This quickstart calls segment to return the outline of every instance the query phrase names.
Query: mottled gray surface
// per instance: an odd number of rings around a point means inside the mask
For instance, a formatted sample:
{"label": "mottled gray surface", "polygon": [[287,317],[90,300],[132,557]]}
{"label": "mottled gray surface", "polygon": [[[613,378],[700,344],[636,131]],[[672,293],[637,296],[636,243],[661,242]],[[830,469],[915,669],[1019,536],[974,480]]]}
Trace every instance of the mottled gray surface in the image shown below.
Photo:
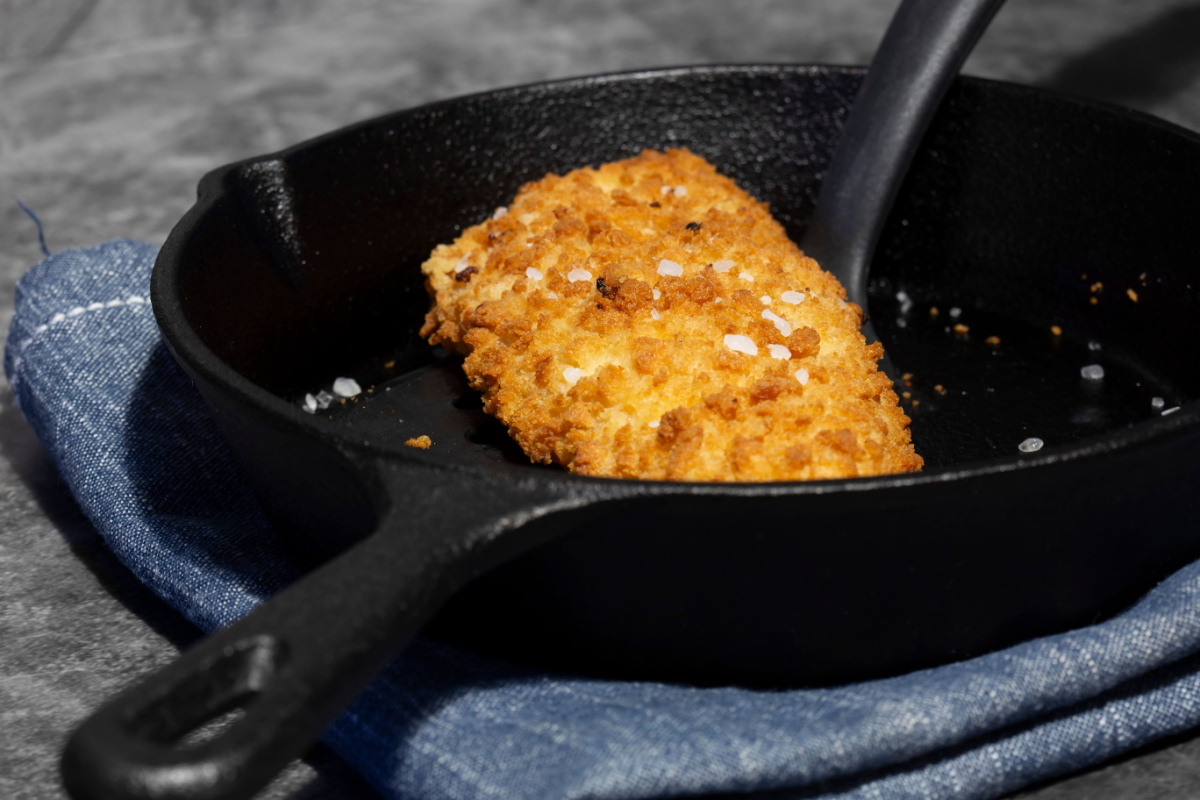
{"label": "mottled gray surface", "polygon": [[[374,114],[471,91],[549,78],[653,66],[721,62],[867,62],[894,7],[895,0],[707,0],[691,2],[484,0],[319,3],[314,0],[0,0],[0,325],[7,329],[15,280],[39,257],[36,229],[14,202],[18,197],[40,214],[50,249],[93,244],[119,235],[160,242],[191,202],[199,175],[224,162],[281,147]],[[64,734],[96,704],[133,677],[165,662],[195,634],[115,562],[73,504],[4,387],[0,389],[0,798],[60,797],[55,764]],[[1200,130],[1200,4],[1166,0],[1010,0],[966,66],[970,74],[1034,84],[1119,102]],[[1200,794],[1200,740],[1192,737],[1020,796],[1042,800],[1090,798],[1190,798]],[[320,748],[264,792],[264,798],[365,798],[374,794],[332,755]]]}

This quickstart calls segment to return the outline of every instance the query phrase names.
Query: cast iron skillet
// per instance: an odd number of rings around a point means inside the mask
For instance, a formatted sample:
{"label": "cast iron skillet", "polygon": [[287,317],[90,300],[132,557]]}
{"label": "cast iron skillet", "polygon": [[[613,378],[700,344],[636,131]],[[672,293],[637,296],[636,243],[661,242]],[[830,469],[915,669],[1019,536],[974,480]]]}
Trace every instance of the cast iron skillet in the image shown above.
{"label": "cast iron skillet", "polygon": [[[551,667],[622,677],[763,686],[811,685],[878,677],[960,659],[1110,616],[1176,568],[1200,556],[1198,412],[1200,331],[1200,137],[1146,116],[1001,83],[962,79],[951,89],[900,192],[874,261],[869,312],[898,369],[910,373],[913,437],[928,466],[923,474],[830,482],[720,485],[587,479],[528,463],[466,388],[457,365],[415,336],[428,302],[418,267],[430,250],[503,204],[528,180],[657,148],[687,145],[769,204],[793,237],[802,238],[841,118],[854,96],[862,71],[825,66],[695,68],[591,78],[485,93],[386,116],[205,176],[196,203],[162,248],[151,289],[166,343],[204,396],[281,534],[324,566],[101,712],[68,747],[63,771],[72,794],[93,797],[99,785],[135,796],[245,796],[303,747],[456,589],[429,632],[486,651]],[[299,401],[339,376],[354,376],[368,390],[356,400],[310,416]],[[173,746],[185,734],[233,707],[245,713],[217,739],[190,748]],[[403,446],[422,433],[434,440],[428,452]],[[1103,381],[1082,379],[1081,366],[1103,365]],[[1034,435],[1047,446],[1025,455],[1016,447]],[[1162,417],[1153,399],[1180,410]]]}

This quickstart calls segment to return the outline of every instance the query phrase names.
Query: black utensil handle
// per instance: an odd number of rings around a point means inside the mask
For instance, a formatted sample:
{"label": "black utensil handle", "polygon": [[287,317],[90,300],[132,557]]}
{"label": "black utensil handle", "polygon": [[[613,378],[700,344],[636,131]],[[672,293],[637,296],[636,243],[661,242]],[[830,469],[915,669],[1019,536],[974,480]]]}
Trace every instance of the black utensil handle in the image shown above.
{"label": "black utensil handle", "polygon": [[[420,487],[423,497],[404,497],[403,490],[393,491],[394,505],[377,532],[276,595],[239,621],[198,643],[173,663],[111,700],[74,732],[61,762],[64,784],[75,800],[207,800],[211,798],[248,798],[309,747],[454,590],[495,561],[505,559],[540,541],[545,533],[524,533],[519,522],[539,513],[537,503],[524,492],[473,484],[469,495],[423,475],[397,469],[388,482],[394,486]],[[189,745],[186,736],[230,711],[239,713],[208,740]]]}
{"label": "black utensil handle", "polygon": [[839,142],[823,179],[815,213],[803,241],[802,249],[840,280],[851,299],[866,311],[868,268],[887,216],[922,138],[943,97],[966,58],[1004,0],[903,0],[888,28],[842,128]]}

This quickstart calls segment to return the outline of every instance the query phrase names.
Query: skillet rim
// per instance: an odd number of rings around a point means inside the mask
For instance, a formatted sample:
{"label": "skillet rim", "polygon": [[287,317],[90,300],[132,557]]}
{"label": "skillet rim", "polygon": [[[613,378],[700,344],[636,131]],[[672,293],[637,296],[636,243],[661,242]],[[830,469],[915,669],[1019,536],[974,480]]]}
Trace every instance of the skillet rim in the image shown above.
{"label": "skillet rim", "polygon": [[[379,443],[366,443],[347,434],[342,425],[304,411],[297,405],[253,383],[218,357],[186,318],[180,285],[181,265],[196,226],[213,207],[228,198],[226,174],[251,163],[287,159],[306,150],[416,111],[429,111],[478,99],[522,95],[534,89],[562,92],[602,84],[700,76],[788,74],[793,75],[865,75],[865,66],[781,63],[700,65],[631,70],[534,82],[476,92],[401,109],[346,125],[273,152],[241,159],[209,171],[199,180],[196,201],[172,229],[156,258],[151,277],[150,298],[156,322],[173,357],[188,373],[200,373],[204,380],[264,412],[274,425],[312,435],[343,450],[376,459],[392,459],[433,468],[480,474],[485,468],[431,452]],[[875,491],[974,479],[992,475],[1132,452],[1200,426],[1200,400],[1192,400],[1170,415],[1152,418],[1065,445],[1053,446],[1034,455],[1021,454],[940,467],[920,472],[829,480],[765,482],[675,482],[584,476],[556,467],[541,467],[544,477],[566,484],[588,484],[592,489],[630,487],[653,494],[708,494],[738,497],[828,494],[838,492]],[[961,76],[957,80],[998,91],[1038,95],[1058,103],[1071,104],[1169,132],[1200,148],[1200,133],[1146,113],[1107,102],[1082,98],[1055,90],[984,78]],[[504,470],[527,474],[527,465],[504,464]]]}

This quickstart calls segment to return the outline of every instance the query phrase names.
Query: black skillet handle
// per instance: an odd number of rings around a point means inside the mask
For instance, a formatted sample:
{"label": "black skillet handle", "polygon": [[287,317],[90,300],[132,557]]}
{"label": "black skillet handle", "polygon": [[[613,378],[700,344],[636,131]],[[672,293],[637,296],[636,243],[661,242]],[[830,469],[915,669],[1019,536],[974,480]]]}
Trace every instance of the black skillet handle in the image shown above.
{"label": "black skillet handle", "polygon": [[928,126],[956,74],[1004,0],[903,0],[888,28],[851,109],[821,187],[814,217],[802,243],[803,250],[840,279],[850,298],[866,311],[868,269],[879,237],[899,188]]}
{"label": "black skillet handle", "polygon": [[[74,732],[63,755],[62,774],[68,793],[77,800],[207,800],[211,798],[249,798],[291,760],[300,756],[452,593],[476,574],[539,543],[553,533],[545,525],[522,526],[523,521],[546,514],[566,502],[540,487],[474,481],[465,487],[451,475],[430,475],[430,470],[392,464],[380,468],[395,505],[374,534],[265,602],[241,620],[196,644],[175,662],[111,700]],[[183,738],[230,711],[241,713],[211,739],[190,745]]]}

